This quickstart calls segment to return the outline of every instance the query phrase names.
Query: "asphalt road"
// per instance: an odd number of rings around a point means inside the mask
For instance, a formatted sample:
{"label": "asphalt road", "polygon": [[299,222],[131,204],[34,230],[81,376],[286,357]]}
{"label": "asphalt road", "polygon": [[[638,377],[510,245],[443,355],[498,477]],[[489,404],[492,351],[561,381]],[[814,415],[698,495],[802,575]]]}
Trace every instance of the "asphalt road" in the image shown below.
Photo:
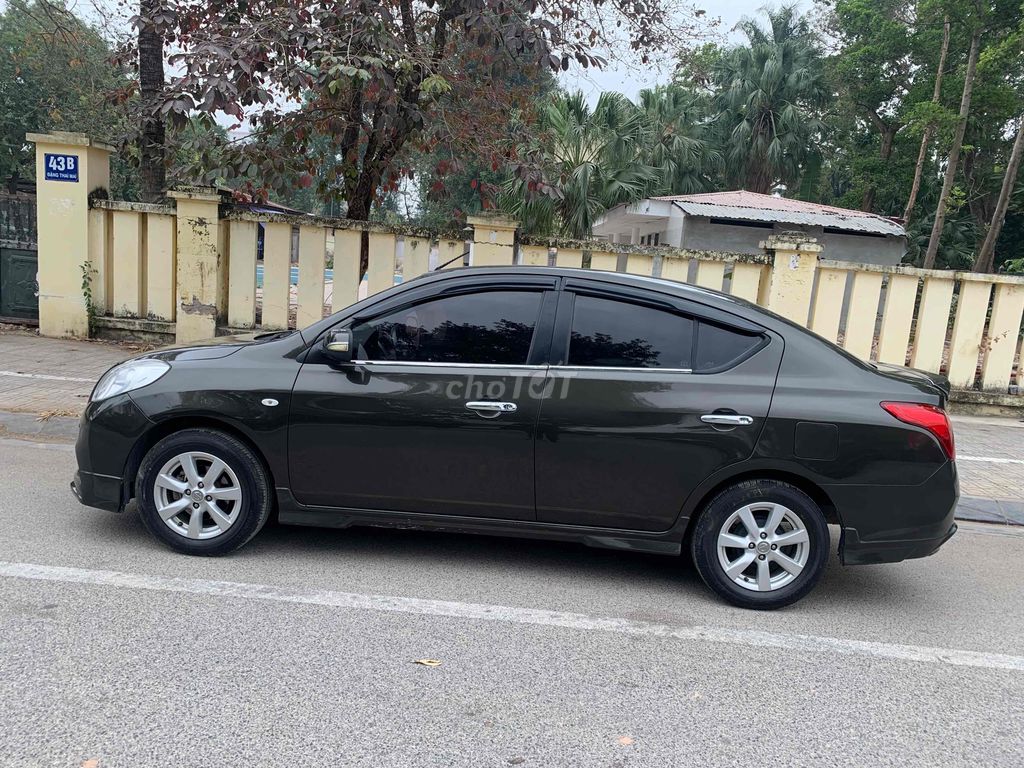
{"label": "asphalt road", "polygon": [[[132,513],[120,516],[79,507],[66,488],[75,462],[68,445],[43,446],[0,437],[0,766],[408,766],[1005,765],[1024,765],[1024,530],[968,523],[937,556],[897,565],[844,569],[834,560],[819,590],[798,605],[769,615],[733,609],[714,600],[685,561],[556,544],[410,532],[269,527],[241,553],[210,561],[176,555],[152,542]],[[436,668],[413,663],[426,658],[441,660]]]}

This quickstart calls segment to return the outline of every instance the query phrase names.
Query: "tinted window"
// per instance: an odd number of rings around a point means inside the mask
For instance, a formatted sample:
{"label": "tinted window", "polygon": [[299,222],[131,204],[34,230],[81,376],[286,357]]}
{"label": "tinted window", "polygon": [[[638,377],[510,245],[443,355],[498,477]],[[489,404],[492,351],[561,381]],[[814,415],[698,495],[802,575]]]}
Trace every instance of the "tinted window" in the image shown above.
{"label": "tinted window", "polygon": [[724,367],[746,355],[761,342],[762,336],[754,334],[748,334],[703,322],[700,325],[694,371],[700,371]]}
{"label": "tinted window", "polygon": [[569,349],[569,365],[582,366],[664,368],[690,369],[693,328],[693,320],[672,313],[624,302],[578,295],[575,302]]}
{"label": "tinted window", "polygon": [[541,301],[541,294],[536,292],[495,291],[453,296],[423,303],[354,326],[353,332],[358,358],[368,360],[493,364],[526,364]]}

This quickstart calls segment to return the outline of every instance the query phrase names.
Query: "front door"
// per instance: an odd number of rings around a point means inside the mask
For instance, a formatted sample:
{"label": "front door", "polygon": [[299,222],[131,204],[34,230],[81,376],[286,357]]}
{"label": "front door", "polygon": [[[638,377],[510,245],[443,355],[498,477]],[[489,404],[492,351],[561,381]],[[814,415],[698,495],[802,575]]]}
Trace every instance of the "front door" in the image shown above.
{"label": "front door", "polygon": [[549,393],[542,406],[536,452],[538,521],[648,531],[671,529],[688,494],[711,473],[751,456],[769,408],[782,353],[782,340],[739,321],[731,327],[723,313],[699,314],[700,308],[670,301],[653,305],[641,296],[615,295],[605,290],[588,292],[580,280],[575,291],[567,289],[560,304],[552,342]]}
{"label": "front door", "polygon": [[549,306],[546,316],[552,316],[558,293],[536,280],[424,300],[351,322],[356,361],[336,368],[324,363],[304,363],[297,379],[292,404],[289,446],[290,482],[297,501],[307,505],[524,520],[535,520],[533,447],[540,400],[530,393],[542,387],[551,323],[541,323],[542,307]]}

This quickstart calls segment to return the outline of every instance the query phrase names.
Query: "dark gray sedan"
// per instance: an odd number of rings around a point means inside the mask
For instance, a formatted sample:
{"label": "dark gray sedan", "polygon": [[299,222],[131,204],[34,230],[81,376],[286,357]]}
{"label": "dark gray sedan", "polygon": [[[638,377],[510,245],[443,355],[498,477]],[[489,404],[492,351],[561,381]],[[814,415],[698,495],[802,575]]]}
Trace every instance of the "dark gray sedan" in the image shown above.
{"label": "dark gray sedan", "polygon": [[83,504],[120,512],[135,497],[143,520],[153,535],[177,551],[198,555],[224,555],[248,542],[276,510],[281,522],[317,526],[376,525],[577,541],[593,546],[676,555],[688,549],[704,581],[722,597],[743,607],[776,609],[809,593],[823,573],[830,544],[828,523],[840,527],[839,556],[844,564],[880,563],[930,555],[953,535],[958,488],[953,437],[944,409],[949,385],[939,375],[863,362],[806,330],[747,302],[720,293],[657,279],[594,271],[516,267],[451,270],[424,276],[355,304],[301,331],[216,339],[212,344],[149,353],[113,368],[98,382],[81,423],[73,489]]}

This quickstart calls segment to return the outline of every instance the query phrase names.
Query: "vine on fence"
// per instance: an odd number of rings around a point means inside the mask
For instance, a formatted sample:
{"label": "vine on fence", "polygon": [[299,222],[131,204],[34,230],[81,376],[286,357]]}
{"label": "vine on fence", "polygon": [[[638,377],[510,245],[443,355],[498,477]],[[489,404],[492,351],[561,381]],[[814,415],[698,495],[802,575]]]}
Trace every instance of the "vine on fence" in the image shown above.
{"label": "vine on fence", "polygon": [[94,334],[97,313],[93,298],[92,285],[92,277],[96,274],[96,270],[92,269],[90,263],[87,261],[80,265],[82,277],[81,286],[86,307],[88,327],[88,333],[91,338]]}

